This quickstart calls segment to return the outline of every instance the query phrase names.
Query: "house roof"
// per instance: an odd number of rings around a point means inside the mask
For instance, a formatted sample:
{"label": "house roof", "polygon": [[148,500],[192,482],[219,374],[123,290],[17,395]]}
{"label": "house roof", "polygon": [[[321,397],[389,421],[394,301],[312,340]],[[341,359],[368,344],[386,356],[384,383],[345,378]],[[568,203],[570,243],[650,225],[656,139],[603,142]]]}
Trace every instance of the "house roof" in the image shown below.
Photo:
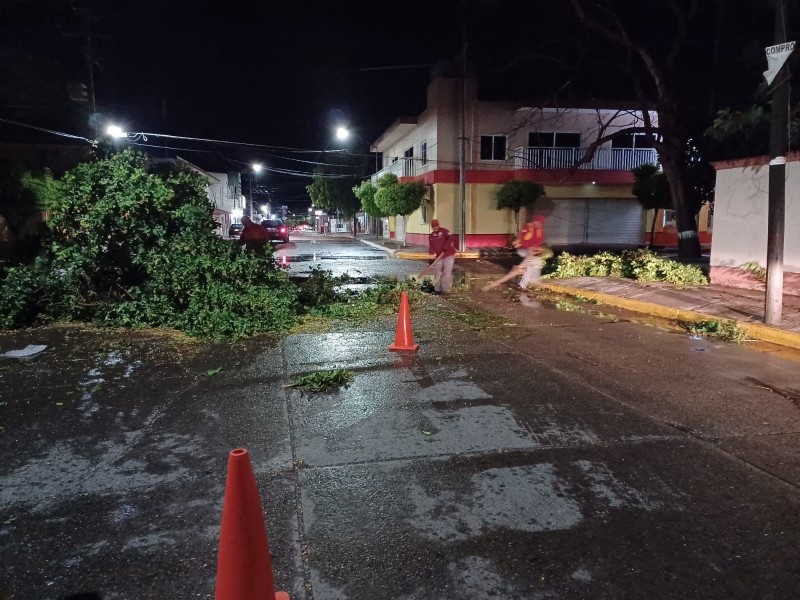
{"label": "house roof", "polygon": [[370,150],[375,152],[380,151],[379,147],[394,137],[398,133],[402,133],[414,126],[418,123],[418,117],[412,116],[399,116],[387,129],[371,146]]}

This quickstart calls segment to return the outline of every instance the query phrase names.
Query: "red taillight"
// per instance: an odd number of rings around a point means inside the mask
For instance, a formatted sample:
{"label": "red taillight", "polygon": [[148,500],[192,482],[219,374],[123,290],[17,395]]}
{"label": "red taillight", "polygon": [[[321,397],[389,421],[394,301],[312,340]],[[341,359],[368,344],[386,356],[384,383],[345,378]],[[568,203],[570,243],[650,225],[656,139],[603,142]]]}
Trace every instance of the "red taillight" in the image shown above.
{"label": "red taillight", "polygon": [[279,228],[279,231],[282,233],[286,232],[286,227],[283,227],[283,226]]}

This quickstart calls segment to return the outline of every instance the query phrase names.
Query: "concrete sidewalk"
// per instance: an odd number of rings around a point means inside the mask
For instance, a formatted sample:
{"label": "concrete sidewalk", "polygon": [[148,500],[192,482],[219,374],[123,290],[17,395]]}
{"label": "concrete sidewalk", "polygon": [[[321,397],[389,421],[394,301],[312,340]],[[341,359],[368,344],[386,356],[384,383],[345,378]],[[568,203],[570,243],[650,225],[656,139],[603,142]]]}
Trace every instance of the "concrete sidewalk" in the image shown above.
{"label": "concrete sidewalk", "polygon": [[703,286],[681,287],[665,283],[642,283],[625,279],[589,277],[580,277],[565,279],[544,279],[541,286],[551,291],[589,298],[601,303],[672,320],[696,321],[722,319],[735,320],[750,338],[793,348],[800,349],[800,297],[784,295],[783,320],[780,325],[771,326],[763,324],[764,306],[764,292],[717,286]]}

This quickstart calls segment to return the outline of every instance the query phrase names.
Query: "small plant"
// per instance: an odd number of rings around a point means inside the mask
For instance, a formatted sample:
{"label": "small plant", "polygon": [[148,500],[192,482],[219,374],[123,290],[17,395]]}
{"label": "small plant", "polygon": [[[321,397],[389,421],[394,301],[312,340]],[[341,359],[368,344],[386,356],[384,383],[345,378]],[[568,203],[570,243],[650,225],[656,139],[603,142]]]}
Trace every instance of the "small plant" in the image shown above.
{"label": "small plant", "polygon": [[680,325],[693,335],[711,337],[715,337],[733,343],[739,344],[747,340],[746,333],[742,330],[736,322],[731,320],[705,320],[696,322],[678,321]]}
{"label": "small plant", "polygon": [[757,279],[762,282],[766,282],[767,276],[767,272],[766,268],[761,266],[758,262],[752,261],[743,264],[740,268],[754,276]]}
{"label": "small plant", "polygon": [[328,370],[315,372],[300,376],[294,379],[292,383],[285,387],[301,387],[311,392],[320,392],[348,385],[355,375],[352,371],[341,369]]}

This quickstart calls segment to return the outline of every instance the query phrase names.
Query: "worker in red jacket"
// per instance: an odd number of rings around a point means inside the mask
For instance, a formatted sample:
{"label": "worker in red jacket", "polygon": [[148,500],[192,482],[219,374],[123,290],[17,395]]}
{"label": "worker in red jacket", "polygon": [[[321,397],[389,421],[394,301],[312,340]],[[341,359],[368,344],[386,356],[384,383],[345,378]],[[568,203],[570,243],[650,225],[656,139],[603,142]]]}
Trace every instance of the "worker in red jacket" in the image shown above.
{"label": "worker in red jacket", "polygon": [[517,253],[524,257],[522,263],[514,267],[503,277],[484,286],[481,291],[489,291],[517,276],[522,275],[519,285],[523,290],[533,283],[539,283],[540,279],[543,261],[542,256],[542,249],[544,242],[544,217],[540,215],[531,215],[519,233],[518,238],[514,241],[514,245],[517,249]]}
{"label": "worker in red jacket", "polygon": [[269,240],[269,235],[265,228],[255,223],[247,216],[242,216],[243,229],[238,242],[240,246],[245,244],[247,252],[262,252]]}
{"label": "worker in red jacket", "polygon": [[454,238],[446,228],[440,227],[438,219],[433,219],[431,222],[432,231],[429,235],[429,254],[433,254],[435,257],[433,265],[434,273],[434,293],[439,294],[449,294],[451,291],[453,278],[452,273],[456,252]]}

